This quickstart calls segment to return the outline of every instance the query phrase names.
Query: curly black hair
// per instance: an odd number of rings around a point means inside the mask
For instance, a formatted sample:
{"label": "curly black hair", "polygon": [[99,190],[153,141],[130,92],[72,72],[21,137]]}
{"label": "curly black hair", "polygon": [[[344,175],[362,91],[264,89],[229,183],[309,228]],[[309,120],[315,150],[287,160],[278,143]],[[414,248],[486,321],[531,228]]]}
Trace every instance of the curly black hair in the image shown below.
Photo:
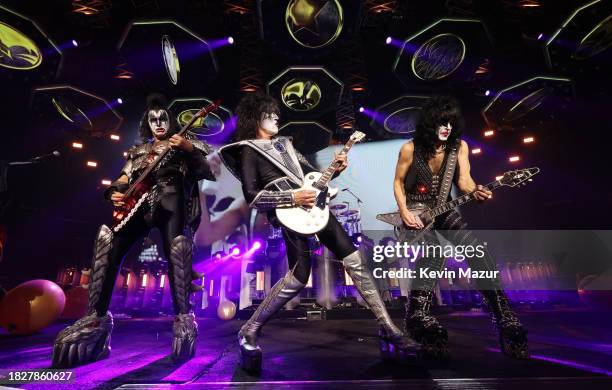
{"label": "curly black hair", "polygon": [[143,142],[147,142],[153,138],[153,135],[149,126],[148,119],[148,113],[152,110],[164,110],[168,113],[169,121],[169,126],[168,137],[178,131],[178,123],[177,119],[167,108],[167,100],[163,94],[154,93],[147,96],[147,106],[144,112],[139,125],[139,134]]}
{"label": "curly black hair", "polygon": [[258,92],[250,93],[242,97],[236,109],[237,120],[235,137],[237,141],[256,138],[258,128],[262,113],[275,113],[280,116],[280,111],[278,102],[272,96]]}
{"label": "curly black hair", "polygon": [[450,123],[452,127],[451,133],[445,144],[449,147],[456,145],[462,133],[464,124],[462,115],[457,100],[449,96],[434,96],[426,102],[422,108],[414,136],[414,142],[415,148],[428,158],[435,154],[436,144],[438,142],[437,131],[438,127]]}

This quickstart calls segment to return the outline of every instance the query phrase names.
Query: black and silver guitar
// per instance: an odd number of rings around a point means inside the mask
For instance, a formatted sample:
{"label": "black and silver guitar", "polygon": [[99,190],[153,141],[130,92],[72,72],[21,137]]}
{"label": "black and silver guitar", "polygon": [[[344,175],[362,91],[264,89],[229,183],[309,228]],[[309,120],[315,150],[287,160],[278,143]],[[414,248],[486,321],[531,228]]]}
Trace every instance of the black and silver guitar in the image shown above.
{"label": "black and silver guitar", "polygon": [[[420,218],[424,225],[424,229],[417,229],[420,231],[426,231],[431,229],[435,222],[435,218],[457,207],[465,204],[475,199],[474,191],[435,207],[431,208],[421,203],[410,204],[409,211]],[[508,171],[500,178],[482,187],[487,190],[493,191],[500,187],[506,186],[511,187],[515,187],[519,185],[525,185],[527,181],[531,181],[531,178],[540,172],[540,168],[535,167],[525,169]],[[381,221],[393,225],[397,237],[405,237],[407,231],[416,230],[405,225],[398,210],[398,212],[378,214],[376,218]],[[419,236],[415,236],[412,240],[414,242]]]}

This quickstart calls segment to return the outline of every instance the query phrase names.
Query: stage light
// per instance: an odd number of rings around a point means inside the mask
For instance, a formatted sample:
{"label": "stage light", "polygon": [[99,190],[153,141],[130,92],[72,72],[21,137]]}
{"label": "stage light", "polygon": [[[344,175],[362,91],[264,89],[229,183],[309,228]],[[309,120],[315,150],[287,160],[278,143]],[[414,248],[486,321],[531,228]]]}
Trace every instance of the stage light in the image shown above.
{"label": "stage light", "polygon": [[537,38],[539,40],[541,40],[543,37],[543,33],[540,33]]}
{"label": "stage light", "polygon": [[366,110],[365,109],[362,105],[360,108],[359,106],[359,112],[362,113]]}
{"label": "stage light", "polygon": [[392,37],[388,36],[385,41],[386,44],[390,44],[392,41]]}
{"label": "stage light", "polygon": [[365,88],[360,86],[354,86],[356,87],[352,87],[351,90],[357,92],[365,91]]}
{"label": "stage light", "polygon": [[215,260],[216,259],[220,259],[224,257],[224,253],[220,251],[218,252],[214,255]]}
{"label": "stage light", "polygon": [[161,275],[160,284],[160,288],[164,289],[165,283],[166,275],[164,274]]}
{"label": "stage light", "polygon": [[148,278],[148,276],[145,272],[145,274],[143,274],[142,282],[141,286],[144,287],[146,287]]}
{"label": "stage light", "polygon": [[121,98],[117,98],[116,101],[118,104],[123,104],[123,99]]}
{"label": "stage light", "polygon": [[231,45],[235,44],[234,43],[234,38],[230,36],[230,37],[227,38],[227,42]]}
{"label": "stage light", "polygon": [[533,143],[535,141],[534,137],[527,137],[523,138],[523,143]]}
{"label": "stage light", "polygon": [[494,135],[494,130],[487,130],[484,132],[484,136],[486,137],[490,137]]}
{"label": "stage light", "polygon": [[509,158],[509,162],[515,162],[520,161],[520,157],[518,156],[512,156],[510,157]]}
{"label": "stage light", "polygon": [[111,134],[110,137],[110,139],[114,140],[118,140],[116,141],[120,140],[120,136],[115,134]]}
{"label": "stage light", "polygon": [[102,185],[107,185],[105,186],[111,185],[112,182],[110,181],[112,180],[104,179],[101,181]]}
{"label": "stage light", "polygon": [[231,256],[236,257],[240,255],[241,251],[241,249],[237,246],[235,246],[231,249],[230,254]]}
{"label": "stage light", "polygon": [[491,92],[491,91],[487,89],[485,92],[485,96],[489,96]]}
{"label": "stage light", "polygon": [[481,154],[482,150],[479,148],[474,148],[476,149],[472,149],[472,154]]}
{"label": "stage light", "polygon": [[77,41],[73,39],[71,42],[74,47],[78,47],[78,43]]}
{"label": "stage light", "polygon": [[73,148],[77,149],[81,149],[83,148],[83,144],[79,142],[73,142],[72,145]]}
{"label": "stage light", "polygon": [[261,241],[255,241],[253,244],[252,248],[255,250],[261,249],[262,245]]}
{"label": "stage light", "polygon": [[87,161],[86,165],[90,167],[97,167],[97,162],[93,161]]}

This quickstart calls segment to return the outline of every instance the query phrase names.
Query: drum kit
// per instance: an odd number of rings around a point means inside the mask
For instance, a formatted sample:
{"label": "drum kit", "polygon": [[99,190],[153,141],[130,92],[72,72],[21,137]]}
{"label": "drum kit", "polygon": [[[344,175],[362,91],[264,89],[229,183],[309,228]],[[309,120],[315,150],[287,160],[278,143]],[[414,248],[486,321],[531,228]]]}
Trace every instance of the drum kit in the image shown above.
{"label": "drum kit", "polygon": [[354,236],[356,234],[361,234],[362,232],[361,214],[360,209],[350,209],[349,206],[350,206],[349,202],[344,202],[336,204],[330,206],[330,211],[336,218],[350,237]]}

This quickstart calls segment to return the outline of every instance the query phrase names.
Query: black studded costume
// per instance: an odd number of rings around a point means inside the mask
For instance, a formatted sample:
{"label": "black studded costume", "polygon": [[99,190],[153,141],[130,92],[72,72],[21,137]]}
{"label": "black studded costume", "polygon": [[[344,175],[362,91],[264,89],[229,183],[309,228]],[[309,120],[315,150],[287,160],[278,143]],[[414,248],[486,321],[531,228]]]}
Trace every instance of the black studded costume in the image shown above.
{"label": "black studded costume", "polygon": [[[153,172],[155,184],[149,192],[145,201],[121,228],[113,230],[102,224],[95,242],[91,277],[89,288],[89,307],[87,315],[59,333],[54,344],[53,367],[70,367],[90,362],[108,356],[110,349],[109,345],[113,324],[112,314],[108,310],[117,275],[124,257],[132,245],[155,227],[159,229],[163,242],[163,250],[168,263],[168,277],[176,316],[173,325],[174,337],[172,347],[173,357],[191,357],[194,352],[197,327],[189,299],[194,275],[192,268],[192,236],[198,226],[201,214],[197,182],[202,179],[216,180],[206,160],[206,155],[212,151],[209,145],[196,139],[194,135],[187,133],[185,137],[194,146],[190,152],[171,149]],[[108,201],[113,191],[124,193],[161,151],[160,144],[148,143],[132,147],[128,152],[126,164],[121,171],[120,177],[124,175],[128,177],[128,184],[117,180],[105,191],[105,197]]]}
{"label": "black studded costume", "polygon": [[[430,278],[419,278],[420,270],[427,268],[431,271],[443,270],[446,258],[438,257],[421,257],[415,262],[416,276],[413,282],[406,310],[406,328],[416,340],[422,343],[425,352],[436,357],[444,357],[447,353],[447,332],[430,312],[434,290],[437,280]],[[408,206],[420,203],[432,208],[447,200],[451,200],[450,186],[443,188],[444,177],[447,173],[456,184],[459,170],[447,169],[447,164],[456,164],[456,156],[461,143],[458,139],[456,145],[447,149],[440,169],[437,173],[433,173],[422,150],[415,145],[412,164],[405,178],[405,190]],[[494,324],[500,332],[500,343],[505,353],[515,357],[527,357],[526,332],[510,307],[508,300],[501,287],[499,278],[491,279],[474,279],[491,313]],[[440,244],[435,232],[442,234],[453,245],[468,245],[477,246],[479,242],[455,209],[437,217],[422,239],[427,244]],[[485,249],[485,256],[481,258],[471,257],[466,258],[471,269],[478,271],[493,271],[497,268],[494,260]]]}
{"label": "black studded costume", "polygon": [[[250,206],[261,212],[266,212],[272,224],[278,224],[274,211],[277,208],[294,206],[292,192],[301,186],[304,178],[304,172],[317,171],[293,146],[290,139],[285,137],[275,137],[270,140],[262,139],[240,141],[221,148],[220,155],[229,170],[241,181],[245,197]],[[275,284],[264,300],[239,332],[239,340],[242,366],[251,371],[257,371],[261,365],[261,350],[257,343],[257,333],[265,323],[289,301],[298,294],[308,281],[311,265],[311,255],[308,245],[308,236],[301,235],[283,228],[283,236],[286,244],[289,267],[287,274]],[[320,241],[333,252],[336,257],[342,260],[346,270],[353,280],[356,287],[367,303],[381,326],[381,339],[388,349],[391,343],[393,348],[406,352],[409,346],[402,338],[402,332],[394,325],[376,288],[371,275],[365,264],[360,253],[334,216],[330,214],[328,225],[317,235]]]}

